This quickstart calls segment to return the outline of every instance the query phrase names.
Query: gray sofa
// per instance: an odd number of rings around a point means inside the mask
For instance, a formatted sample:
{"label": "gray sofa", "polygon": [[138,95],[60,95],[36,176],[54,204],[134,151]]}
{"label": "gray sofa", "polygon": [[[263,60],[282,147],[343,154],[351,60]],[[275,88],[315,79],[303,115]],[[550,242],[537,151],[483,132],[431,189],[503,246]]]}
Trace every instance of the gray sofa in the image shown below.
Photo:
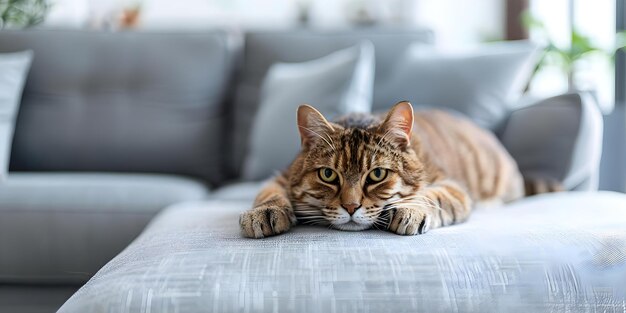
{"label": "gray sofa", "polygon": [[[368,302],[365,296],[395,288],[393,279],[371,284],[354,276],[344,281],[341,275],[313,278],[316,274],[308,271],[307,291],[290,298],[274,298],[275,289],[262,287],[261,277],[295,279],[293,275],[272,266],[262,249],[286,249],[290,264],[297,267],[315,259],[322,240],[340,245],[364,244],[377,233],[349,234],[304,228],[289,237],[258,243],[259,250],[253,251],[256,244],[237,237],[236,213],[247,208],[259,184],[238,182],[252,121],[257,108],[261,81],[271,63],[309,60],[352,45],[367,37],[376,47],[376,73],[374,91],[374,109],[381,109],[400,100],[381,89],[399,52],[415,42],[431,43],[434,39],[428,30],[388,30],[360,31],[275,31],[242,33],[222,31],[179,33],[132,32],[110,33],[58,30],[0,31],[0,53],[31,49],[35,54],[17,118],[8,179],[0,185],[0,310],[48,311],[59,306],[72,290],[103,269],[64,306],[61,312],[144,312],[153,304],[146,297],[156,298],[152,312],[181,311],[185,312],[211,311],[236,311],[244,302],[261,311],[273,309],[313,311],[334,306],[306,307],[322,298],[335,303],[337,311],[384,308],[387,302]],[[602,123],[599,111],[585,95],[573,93],[511,110],[499,129],[493,129],[519,163],[524,174],[545,173],[562,180],[569,190],[586,191],[596,190]],[[411,264],[437,270],[432,257],[432,253],[443,253],[454,244],[434,235],[428,238],[400,239],[405,248],[426,246],[432,262]],[[623,206],[607,208],[612,217],[624,206],[620,195],[596,195],[603,203]],[[356,290],[343,301],[341,292],[329,298],[321,288],[327,284]],[[383,249],[392,237],[372,241],[381,258],[403,257]],[[141,237],[106,266],[101,268],[132,242],[161,210],[171,206]],[[540,211],[560,202],[546,198],[546,205],[538,200],[524,204]],[[396,293],[405,308],[426,308],[409,301],[407,293]],[[338,261],[357,258],[371,252],[350,250]],[[176,282],[191,276],[207,274],[194,285]],[[569,203],[580,197],[592,204],[594,195],[573,195]],[[506,297],[523,296],[521,283]],[[465,299],[487,301],[501,293]],[[566,210],[562,208],[550,215],[553,222]],[[514,253],[523,253],[542,245],[529,245]],[[216,299],[229,299],[222,302],[205,299],[210,291]],[[503,307],[478,305],[474,308],[493,310]],[[508,275],[493,267],[489,275]],[[623,289],[616,291],[616,301],[624,298]],[[187,250],[204,251],[188,258]],[[453,305],[454,294],[448,294],[448,305]],[[621,262],[616,273],[626,275]],[[179,202],[195,203],[190,210]],[[298,261],[300,248],[308,252]],[[603,219],[596,219],[593,224],[600,227]],[[244,293],[233,301],[237,289]],[[532,268],[532,275],[539,275],[540,269]],[[282,287],[296,288],[292,281]],[[613,287],[606,285],[599,283],[590,287]],[[494,257],[507,257],[501,250]],[[236,253],[239,248],[252,254]],[[307,244],[307,235],[316,239]],[[545,285],[532,281],[535,288]],[[598,237],[594,232],[586,241]],[[212,198],[209,204],[198,201]],[[549,140],[532,140],[554,136]]]}

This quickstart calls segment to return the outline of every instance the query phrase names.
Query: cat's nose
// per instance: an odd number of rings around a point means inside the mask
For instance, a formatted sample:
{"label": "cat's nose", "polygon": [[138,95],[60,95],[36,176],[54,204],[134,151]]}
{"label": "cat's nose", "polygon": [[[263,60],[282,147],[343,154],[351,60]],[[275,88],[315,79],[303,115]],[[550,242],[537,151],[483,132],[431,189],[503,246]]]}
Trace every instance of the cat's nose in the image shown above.
{"label": "cat's nose", "polygon": [[347,204],[342,204],[342,207],[351,215],[352,215],[359,209],[361,205],[357,203],[351,203]]}

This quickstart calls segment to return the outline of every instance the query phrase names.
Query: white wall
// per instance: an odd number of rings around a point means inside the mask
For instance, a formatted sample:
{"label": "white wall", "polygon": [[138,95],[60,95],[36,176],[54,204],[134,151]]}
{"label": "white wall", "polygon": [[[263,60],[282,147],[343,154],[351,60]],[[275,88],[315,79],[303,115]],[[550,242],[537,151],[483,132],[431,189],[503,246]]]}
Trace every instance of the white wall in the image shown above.
{"label": "white wall", "polygon": [[418,24],[425,25],[434,30],[437,36],[437,41],[440,46],[449,47],[497,39],[501,39],[504,37],[505,5],[505,1],[501,0],[481,0],[477,1],[457,0],[418,0],[415,7],[415,20]]}
{"label": "white wall", "polygon": [[[252,28],[285,27],[295,25],[299,3],[309,3],[311,7],[311,16],[310,25],[314,27],[331,28],[350,26],[345,17],[360,3],[365,2],[373,13],[387,19],[391,24],[411,26],[423,26],[431,28],[436,32],[437,41],[441,46],[450,47],[501,37],[503,28],[504,0],[483,0],[477,1],[459,0],[278,0],[252,1],[248,0],[142,0],[142,28],[184,28],[220,26]],[[138,0],[54,0],[55,4],[46,22],[47,26],[76,27],[84,27],[89,24],[89,20],[101,18],[126,5],[136,4]]]}

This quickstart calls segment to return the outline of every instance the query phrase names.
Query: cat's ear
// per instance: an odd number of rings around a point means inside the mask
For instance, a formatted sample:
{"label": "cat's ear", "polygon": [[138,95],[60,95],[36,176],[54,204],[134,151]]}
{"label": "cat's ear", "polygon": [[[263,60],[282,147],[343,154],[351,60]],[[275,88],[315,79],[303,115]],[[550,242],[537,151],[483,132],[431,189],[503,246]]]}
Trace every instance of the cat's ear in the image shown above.
{"label": "cat's ear", "polygon": [[379,128],[381,135],[395,143],[401,147],[404,148],[408,147],[410,143],[411,131],[412,131],[414,118],[412,105],[407,101],[401,101],[395,105],[388,113],[384,121]]}
{"label": "cat's ear", "polygon": [[334,131],[333,127],[324,117],[320,112],[310,105],[304,104],[297,109],[297,122],[302,144],[304,146],[321,139],[325,140],[329,133]]}

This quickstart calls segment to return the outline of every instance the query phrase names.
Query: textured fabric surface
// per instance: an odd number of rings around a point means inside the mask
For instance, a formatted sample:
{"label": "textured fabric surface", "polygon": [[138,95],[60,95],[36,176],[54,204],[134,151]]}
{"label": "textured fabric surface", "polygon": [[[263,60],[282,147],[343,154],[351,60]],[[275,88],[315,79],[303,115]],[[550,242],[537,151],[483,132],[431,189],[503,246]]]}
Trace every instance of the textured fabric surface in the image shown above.
{"label": "textured fabric surface", "polygon": [[223,146],[224,94],[233,69],[233,46],[230,35],[220,31],[159,33],[155,32],[96,32],[73,30],[0,31],[0,52],[30,49],[34,51],[35,57],[25,89],[16,127],[11,164],[11,170],[30,171],[96,171],[147,172],[190,175],[204,178],[214,183],[220,182],[222,177],[221,152],[216,147]]}
{"label": "textured fabric surface", "polygon": [[527,41],[485,44],[468,50],[448,53],[425,48],[422,44],[416,44],[405,51],[403,55],[394,65],[394,72],[384,84],[391,93],[416,105],[427,105],[452,109],[464,113],[481,126],[494,129],[501,125],[509,112],[509,105],[520,97],[523,88],[529,79],[539,51],[537,46]]}
{"label": "textured fabric surface", "polygon": [[251,204],[256,196],[259,192],[265,182],[241,182],[227,185],[214,190],[210,193],[209,198],[213,200],[224,200],[231,201],[236,200],[243,201],[247,201]]}
{"label": "textured fabric surface", "polygon": [[595,102],[585,93],[571,93],[540,100],[533,104],[517,109],[511,113],[500,137],[501,141],[517,162],[521,172],[527,176],[547,176],[561,181],[566,189],[573,190],[596,190],[598,186],[598,173],[602,148],[603,122],[601,114]]}
{"label": "textured fabric surface", "polygon": [[286,168],[300,150],[299,132],[296,121],[296,113],[298,106],[304,103],[312,105],[329,119],[351,112],[359,112],[366,113],[371,111],[374,73],[374,48],[371,42],[365,40],[360,45],[335,52],[321,58],[299,63],[275,63],[269,70],[263,83],[260,107],[256,115],[250,137],[249,147],[244,165],[243,176],[244,180],[257,180],[264,179]]}
{"label": "textured fabric surface", "polygon": [[22,91],[32,59],[32,51],[24,51],[26,52],[6,53],[0,54],[0,180],[5,180],[8,171],[11,147],[14,131],[15,121],[21,99]]}
{"label": "textured fabric surface", "polygon": [[374,109],[387,108],[391,105],[403,99],[398,99],[395,94],[389,92],[382,83],[386,81],[393,72],[393,65],[411,43],[418,42],[430,43],[434,40],[431,30],[421,29],[404,30],[398,29],[368,29],[361,31],[348,30],[342,31],[304,30],[270,31],[258,31],[250,32],[245,35],[245,44],[243,54],[243,66],[238,76],[234,102],[232,107],[231,142],[228,161],[230,172],[239,177],[241,172],[254,118],[260,103],[260,93],[262,82],[269,68],[276,62],[303,62],[319,58],[336,51],[356,45],[363,40],[370,40],[375,45],[375,72],[373,102]]}
{"label": "textured fabric surface", "polygon": [[237,221],[239,213],[250,205],[247,201],[219,201],[179,204],[163,212],[131,246],[104,267],[61,308],[60,312],[407,312],[623,312],[626,297],[626,195],[603,192],[556,194],[534,197],[503,207],[476,211],[465,224],[434,230],[422,236],[403,237],[377,230],[358,232],[342,232],[323,228],[299,226],[284,235],[258,240],[240,238]]}
{"label": "textured fabric surface", "polygon": [[69,283],[83,282],[90,278],[97,270],[130,243],[159,211],[169,205],[183,201],[203,199],[208,194],[204,185],[193,180],[173,176],[129,174],[97,174],[11,173],[0,189],[0,284],[9,282],[30,283],[42,282]]}

